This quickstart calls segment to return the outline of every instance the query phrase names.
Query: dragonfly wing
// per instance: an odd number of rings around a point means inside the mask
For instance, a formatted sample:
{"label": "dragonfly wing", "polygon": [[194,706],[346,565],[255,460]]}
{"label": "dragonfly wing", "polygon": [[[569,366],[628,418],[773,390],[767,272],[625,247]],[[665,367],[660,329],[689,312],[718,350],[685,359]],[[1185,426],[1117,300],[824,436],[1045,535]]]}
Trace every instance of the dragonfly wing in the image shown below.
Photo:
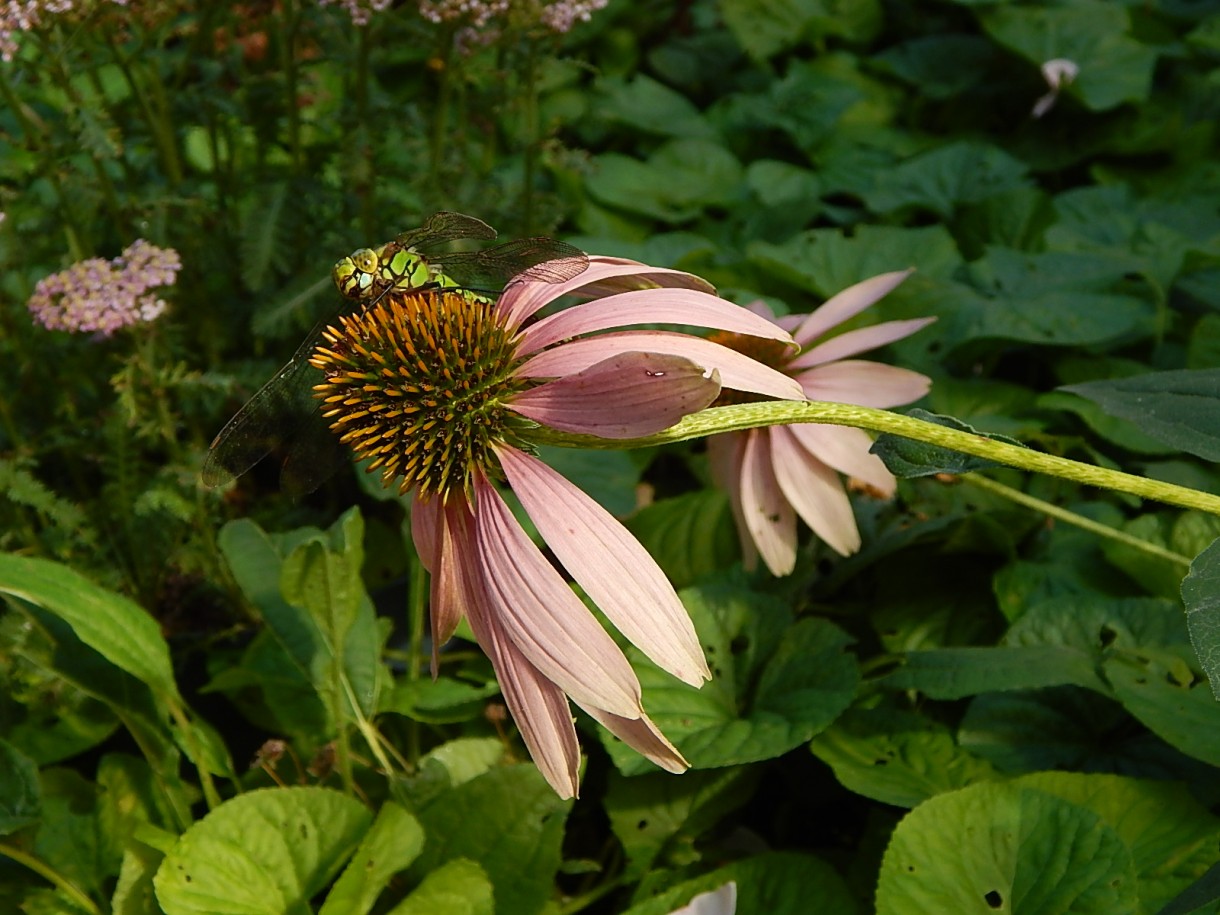
{"label": "dragonfly wing", "polygon": [[443,273],[466,286],[498,291],[511,280],[517,279],[559,284],[575,277],[587,269],[589,257],[577,247],[546,237],[534,237],[509,242],[480,251],[443,254],[430,258],[430,262],[440,268]]}
{"label": "dragonfly wing", "polygon": [[321,407],[315,403],[315,408],[302,422],[293,440],[288,454],[281,468],[281,489],[294,498],[306,495],[315,490],[346,463],[353,461],[352,453],[330,429],[321,411]]}
{"label": "dragonfly wing", "polygon": [[431,215],[421,227],[407,231],[397,237],[396,242],[404,247],[414,248],[422,253],[427,253],[428,249],[436,245],[464,238],[487,240],[494,239],[497,235],[496,230],[477,218],[454,212],[442,211]]}

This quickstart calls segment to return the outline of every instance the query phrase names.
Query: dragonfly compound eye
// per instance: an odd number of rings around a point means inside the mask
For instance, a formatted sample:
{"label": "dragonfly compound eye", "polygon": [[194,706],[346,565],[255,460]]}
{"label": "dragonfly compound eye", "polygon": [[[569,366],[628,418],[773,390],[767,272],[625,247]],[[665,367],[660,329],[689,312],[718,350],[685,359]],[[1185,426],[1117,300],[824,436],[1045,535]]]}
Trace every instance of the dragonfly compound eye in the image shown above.
{"label": "dragonfly compound eye", "polygon": [[351,255],[351,259],[359,270],[369,273],[372,273],[378,269],[379,265],[379,258],[376,252],[371,249],[366,248],[358,250]]}

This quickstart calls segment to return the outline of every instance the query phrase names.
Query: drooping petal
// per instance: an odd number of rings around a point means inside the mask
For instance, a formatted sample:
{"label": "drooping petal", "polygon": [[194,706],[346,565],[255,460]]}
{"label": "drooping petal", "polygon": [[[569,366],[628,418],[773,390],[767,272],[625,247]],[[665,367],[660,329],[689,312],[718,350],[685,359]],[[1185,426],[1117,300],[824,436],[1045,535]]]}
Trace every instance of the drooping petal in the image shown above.
{"label": "drooping petal", "polygon": [[[536,765],[557,794],[566,799],[577,795],[580,751],[567,699],[560,688],[538,671],[519,650],[501,625],[498,607],[488,592],[484,576],[474,559],[474,550],[454,555],[455,581],[469,609],[468,617],[475,636],[491,662],[508,708]],[[454,515],[455,540],[473,540],[469,516]]]}
{"label": "drooping petal", "polygon": [[642,713],[639,682],[624,655],[526,535],[490,482],[480,473],[475,475],[475,541],[479,566],[483,571],[488,595],[506,632],[525,657],[542,673],[576,701],[631,718]]}
{"label": "drooping petal", "polygon": [[504,405],[543,425],[560,430],[614,439],[636,438],[669,428],[685,416],[708,407],[719,395],[721,386],[715,371],[710,378],[702,368],[682,357],[650,353],[631,352],[609,358],[577,373],[561,377],[516,395]]}
{"label": "drooping petal", "polygon": [[626,719],[597,709],[582,707],[592,718],[629,746],[666,771],[679,775],[689,769],[689,764],[681,754],[664,736],[646,714],[637,719]]}
{"label": "drooping petal", "polygon": [[823,335],[830,329],[847,320],[870,306],[894,289],[911,274],[912,269],[879,275],[856,284],[838,293],[815,310],[792,335],[803,347]]}
{"label": "drooping petal", "polygon": [[745,525],[761,557],[775,576],[789,575],[795,565],[797,536],[793,507],[784,497],[772,466],[770,440],[766,430],[752,429],[747,432],[741,460],[741,508]]}
{"label": "drooping petal", "polygon": [[693,624],[670,583],[650,555],[620,522],[591,498],[543,462],[516,449],[503,446],[496,450],[508,482],[555,556],[615,626],[654,663],[696,688],[710,676]]}
{"label": "drooping petal", "polygon": [[425,566],[431,572],[429,613],[431,628],[431,672],[434,680],[439,674],[439,649],[451,638],[467,609],[465,598],[458,581],[457,557],[474,551],[467,536],[470,526],[463,521],[470,516],[466,499],[454,499],[447,508],[441,508],[439,498],[422,503],[416,494],[412,506],[412,538]]}
{"label": "drooping petal", "polygon": [[741,469],[742,454],[746,439],[746,433],[726,433],[710,436],[706,441],[709,468],[713,478],[727,494],[742,553],[743,565],[747,571],[757,568],[758,552],[745,521],[741,499],[742,474]]}
{"label": "drooping petal", "polygon": [[886,497],[892,496],[896,488],[896,478],[888,470],[878,456],[869,452],[873,440],[862,429],[822,424],[793,424],[786,427],[801,445],[815,457],[833,469],[863,482]]}
{"label": "drooping petal", "polygon": [[561,283],[523,282],[509,284],[494,306],[509,327],[517,327],[539,309],[565,295],[571,294],[583,297],[599,297],[632,290],[663,287],[694,289],[710,294],[715,294],[715,288],[705,280],[685,272],[663,268],[652,267],[632,260],[591,255],[587,269],[576,277]]}
{"label": "drooping petal", "polygon": [[550,315],[523,331],[518,353],[527,355],[560,341],[589,333],[640,324],[671,324],[690,325],[780,341],[796,346],[789,334],[773,322],[739,306],[713,295],[689,289],[649,289],[623,293],[577,305]]}
{"label": "drooping petal", "polygon": [[787,367],[790,371],[814,366],[842,359],[883,346],[911,335],[935,321],[935,317],[922,318],[887,322],[846,332],[803,352],[788,362]]}
{"label": "drooping petal", "polygon": [[768,429],[771,447],[771,463],[782,494],[806,523],[824,542],[841,555],[850,555],[860,548],[861,540],[851,505],[841,480],[836,472],[820,462],[801,446],[784,426]]}
{"label": "drooping petal", "polygon": [[798,375],[797,379],[809,399],[853,404],[869,407],[886,408],[911,402],[923,396],[930,389],[931,380],[926,376],[910,370],[864,360],[845,360],[816,367]]}
{"label": "drooping petal", "polygon": [[718,371],[723,387],[789,400],[806,399],[795,380],[740,353],[705,339],[683,334],[663,331],[625,331],[583,338],[556,346],[536,354],[517,370],[518,376],[530,378],[555,378],[581,371],[600,361],[625,352],[651,352],[668,354],[687,358],[706,369]]}
{"label": "drooping petal", "polygon": [[436,567],[437,561],[438,526],[440,522],[441,501],[437,498],[422,502],[415,492],[412,499],[410,519],[411,523],[412,539],[424,568],[431,574]]}

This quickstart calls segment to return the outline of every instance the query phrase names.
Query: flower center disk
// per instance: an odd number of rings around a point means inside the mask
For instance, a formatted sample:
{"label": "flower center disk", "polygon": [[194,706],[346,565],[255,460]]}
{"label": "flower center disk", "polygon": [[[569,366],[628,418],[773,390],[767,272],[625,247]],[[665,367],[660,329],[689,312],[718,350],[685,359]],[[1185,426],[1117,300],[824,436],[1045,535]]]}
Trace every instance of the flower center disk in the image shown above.
{"label": "flower center disk", "polygon": [[445,495],[457,487],[468,492],[474,467],[496,468],[491,444],[509,438],[518,421],[500,404],[525,385],[511,376],[516,362],[514,336],[498,322],[491,302],[472,294],[444,288],[390,294],[368,309],[340,317],[340,327],[329,326],[309,362],[326,376],[314,389],[332,429],[363,459],[371,459],[368,471],[380,470],[385,486],[398,479],[400,494],[417,487],[421,495]]}

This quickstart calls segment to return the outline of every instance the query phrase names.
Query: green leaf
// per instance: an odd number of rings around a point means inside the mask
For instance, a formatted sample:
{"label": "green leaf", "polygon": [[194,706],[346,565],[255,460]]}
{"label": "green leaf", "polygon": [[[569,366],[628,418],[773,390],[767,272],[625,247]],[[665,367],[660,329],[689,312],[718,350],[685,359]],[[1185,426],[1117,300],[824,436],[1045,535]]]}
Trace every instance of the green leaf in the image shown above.
{"label": "green leaf", "polygon": [[686,138],[716,139],[716,131],[687,97],[644,74],[636,74],[631,80],[603,79],[597,84],[601,96],[596,109],[599,117],[624,123],[633,128],[666,136]]}
{"label": "green leaf", "polygon": [[371,814],[355,799],[323,788],[295,787],[251,791],[221,804],[183,834],[159,867],[154,882],[158,900],[168,915],[309,915],[309,900],[328,884],[370,826]]}
{"label": "green leaf", "polygon": [[51,768],[41,771],[42,819],[33,843],[32,853],[92,897],[100,898],[108,880],[119,872],[121,861],[120,837],[106,828],[99,814],[99,788],[70,769]]}
{"label": "green leaf", "polygon": [[1134,915],[1137,911],[1137,882],[1131,856],[1120,837],[1092,811],[1039,791],[998,783],[984,783],[932,798],[913,810],[896,827],[882,863],[876,894],[877,915],[908,915],[915,912],[971,912],[1004,911],[1019,915],[1038,915],[1049,912],[1070,912],[1082,915]]}
{"label": "green leaf", "polygon": [[730,812],[748,801],[758,775],[745,766],[724,769],[686,772],[679,781],[665,772],[627,778],[615,773],[611,775],[605,805],[612,829],[622,845],[628,861],[625,875],[632,878],[641,877],[655,866],[662,853],[670,860],[682,853],[693,857],[696,841]]}
{"label": "green leaf", "polygon": [[1186,619],[1191,643],[1203,671],[1207,675],[1214,697],[1220,701],[1220,538],[1205,549],[1192,561],[1189,573],[1182,582],[1181,593],[1186,612]]}
{"label": "green leaf", "polygon": [[617,153],[606,153],[596,158],[595,171],[586,179],[590,194],[603,203],[669,223],[693,221],[706,207],[734,205],[743,194],[743,172],[741,164],[726,148],[710,140],[680,139],[665,143],[645,162]]}
{"label": "green leaf", "polygon": [[538,457],[595,500],[614,516],[622,517],[630,514],[637,506],[637,488],[640,476],[640,468],[628,453],[621,451],[551,447],[544,446],[538,449]]}
{"label": "green leaf", "polygon": [[[644,705],[652,719],[695,768],[721,767],[776,757],[803,743],[830,724],[854,699],[859,676],[854,656],[846,650],[852,639],[825,619],[809,618],[793,623],[786,607],[780,602],[732,585],[716,585],[687,589],[679,594],[693,619],[714,678],[697,691],[654,666],[633,647],[627,651],[643,687]],[[617,768],[626,776],[655,770],[653,765],[602,730],[599,734]]]}
{"label": "green leaf", "polygon": [[47,560],[0,553],[0,592],[19,598],[53,613],[71,626],[77,637],[119,668],[147,684],[162,701],[180,702],[167,646],[156,621],[140,607],[124,597],[97,586],[70,568]]}
{"label": "green leaf", "polygon": [[438,912],[447,915],[492,915],[496,911],[494,887],[483,869],[475,862],[460,858],[447,862],[429,873],[407,899],[392,909],[387,915],[433,915]]}
{"label": "green leaf", "polygon": [[1152,780],[1139,780],[1106,774],[1085,774],[1069,772],[1040,772],[1018,778],[1013,784],[1047,793],[1091,810],[1116,832],[1130,850],[1139,883],[1141,911],[1155,912],[1205,873],[1215,861],[1217,844],[1220,839],[1220,822],[1199,804],[1184,785]]}
{"label": "green leaf", "polygon": [[831,767],[840,783],[854,793],[899,807],[912,807],[931,797],[977,782],[996,778],[997,774],[991,764],[960,747],[946,728],[923,716],[886,708],[858,709],[848,711],[826,730],[813,738],[810,747],[814,755]]}
{"label": "green leaf", "polygon": [[727,498],[717,490],[704,490],[660,501],[641,510],[626,521],[626,526],[655,559],[675,587],[680,588],[713,574],[732,564],[739,557],[739,546]]}
{"label": "green leaf", "polygon": [[1157,372],[1114,380],[1095,381],[1067,386],[1061,389],[1077,394],[1098,404],[1109,414],[1138,423],[1145,433],[1176,448],[1212,461],[1220,459],[1220,369]]}
{"label": "green leaf", "polygon": [[1098,678],[1092,659],[1079,650],[1058,646],[1012,647],[1005,646],[949,648],[907,652],[900,668],[885,678],[884,683],[889,689],[916,689],[933,699],[956,699],[997,690],[1012,690],[1072,684],[1104,691],[1106,685]]}
{"label": "green leaf", "polygon": [[5,740],[0,739],[0,835],[7,835],[38,821],[41,811],[41,792],[36,765]]}
{"label": "green leaf", "polygon": [[912,39],[887,49],[874,58],[910,84],[924,96],[934,99],[946,99],[965,92],[978,84],[982,74],[990,67],[996,56],[993,44],[978,35],[960,34],[937,34]]}
{"label": "green leaf", "polygon": [[128,844],[124,852],[114,893],[111,899],[111,915],[164,915],[156,900],[153,882],[156,871],[163,859],[163,853],[138,842]]}
{"label": "green leaf", "polygon": [[812,19],[820,5],[819,0],[721,0],[720,9],[726,24],[743,49],[756,60],[764,60],[798,43],[805,28]]}
{"label": "green leaf", "polygon": [[800,288],[827,298],[856,283],[878,274],[915,267],[921,276],[948,279],[962,261],[951,234],[941,225],[918,228],[861,225],[850,238],[840,229],[817,229],[804,232],[779,245],[756,241],[747,245],[747,256],[751,263]]}
{"label": "green leaf", "polygon": [[[931,476],[944,473],[958,475],[997,466],[996,462],[890,433],[882,433],[870,448],[870,452],[879,456],[891,473],[900,478]],[[982,433],[965,423],[952,417],[939,415],[917,408],[907,412],[910,417],[993,440],[1024,447],[1020,442],[1003,435]]]}
{"label": "green leaf", "polygon": [[366,915],[372,908],[378,896],[395,874],[409,866],[419,854],[424,844],[424,833],[418,821],[402,807],[392,801],[386,801],[351,860],[329,893],[318,915]]}
{"label": "green leaf", "polygon": [[866,203],[875,213],[889,213],[907,207],[929,210],[944,219],[949,219],[959,206],[981,202],[993,196],[1028,186],[1027,166],[997,147],[974,141],[965,141],[942,146],[916,156],[880,174],[872,191],[866,195]]}
{"label": "green leaf", "polygon": [[254,188],[251,195],[244,197],[241,218],[241,233],[240,260],[242,280],[247,289],[257,292],[269,284],[275,267],[283,266],[286,262],[285,251],[291,248],[286,239],[291,221],[289,217],[291,193],[288,182],[279,181],[262,184]]}
{"label": "green leaf", "polygon": [[507,913],[541,912],[553,889],[555,875],[560,865],[564,825],[571,802],[560,801],[531,764],[495,769],[441,793],[416,813],[429,838],[423,853],[410,872],[413,879],[419,879],[450,861],[463,858],[476,862],[491,880],[495,890],[496,910]]}
{"label": "green leaf", "polygon": [[1155,49],[1128,36],[1129,14],[1125,6],[1098,0],[1074,0],[1069,4],[1052,7],[1019,7],[1006,4],[985,11],[979,16],[985,31],[999,43],[1019,53],[1035,66],[1056,58],[1070,59],[1080,68],[1079,77],[1064,89],[1094,111],[1103,111],[1127,102],[1145,102],[1150,94],[1152,73],[1158,54]]}

